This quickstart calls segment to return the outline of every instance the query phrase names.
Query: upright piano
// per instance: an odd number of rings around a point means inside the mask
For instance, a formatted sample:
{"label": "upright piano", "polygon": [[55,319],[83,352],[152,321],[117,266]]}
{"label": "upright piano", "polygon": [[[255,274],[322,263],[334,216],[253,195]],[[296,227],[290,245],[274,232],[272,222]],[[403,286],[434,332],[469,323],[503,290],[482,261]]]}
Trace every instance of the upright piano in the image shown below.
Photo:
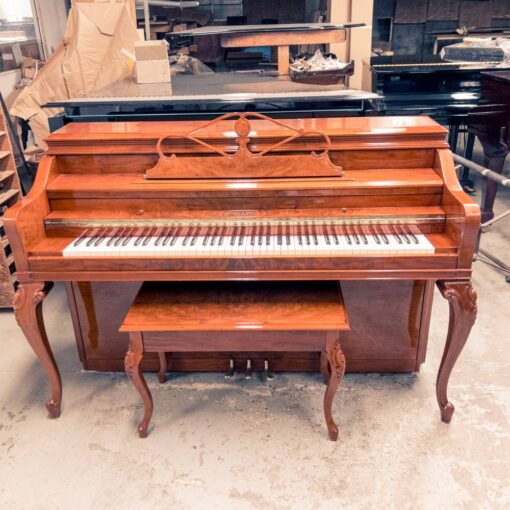
{"label": "upright piano", "polygon": [[[450,305],[450,322],[437,380],[437,397],[443,422],[450,421],[454,408],[446,396],[449,375],[468,337],[476,315],[476,293],[471,284],[472,258],[480,220],[479,207],[461,190],[456,177],[452,156],[445,140],[446,130],[427,117],[391,117],[296,119],[278,121],[256,113],[231,113],[209,122],[72,123],[47,137],[48,150],[42,161],[31,193],[4,215],[4,225],[14,253],[20,285],[15,300],[15,317],[44,368],[52,385],[47,407],[51,417],[60,416],[62,392],[61,378],[45,331],[41,304],[55,280],[71,285],[109,283],[108,302],[123,301],[123,285],[145,281],[222,280],[339,280],[347,284],[356,282],[359,295],[366,288],[365,301],[370,301],[375,282],[420,282],[430,290],[435,282]],[[399,294],[367,309],[381,317],[399,306]],[[351,315],[352,326],[363,332],[364,318]],[[361,343],[372,341],[366,334],[358,339]]]}

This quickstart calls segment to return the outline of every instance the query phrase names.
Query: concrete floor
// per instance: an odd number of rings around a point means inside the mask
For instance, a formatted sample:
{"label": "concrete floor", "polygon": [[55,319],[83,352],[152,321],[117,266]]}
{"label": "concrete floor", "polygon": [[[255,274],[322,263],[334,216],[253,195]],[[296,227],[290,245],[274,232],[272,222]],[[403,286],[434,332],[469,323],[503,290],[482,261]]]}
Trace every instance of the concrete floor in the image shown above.
{"label": "concrete floor", "polygon": [[[0,312],[1,349],[0,368],[0,509],[148,509],[152,508],[191,509],[388,509],[510,509],[510,439],[509,312],[510,286],[499,273],[481,262],[475,262],[474,283],[479,295],[479,313],[472,334],[451,378],[449,394],[457,409],[450,425],[441,424],[435,399],[434,384],[448,323],[448,304],[437,294],[433,311],[427,360],[419,374],[387,375],[347,375],[337,398],[334,412],[340,429],[339,443],[328,441],[321,408],[324,388],[319,375],[279,375],[269,384],[258,379],[225,381],[222,374],[172,375],[166,387],[160,387],[154,374],[147,377],[155,402],[155,413],[149,438],[140,441],[135,432],[142,408],[137,394],[122,374],[82,373],[75,346],[63,287],[57,287],[46,300],[45,311],[48,332],[65,382],[63,414],[59,420],[48,420],[43,403],[48,395],[48,385],[40,367],[9,311]],[[483,236],[482,244],[510,263],[510,217]],[[501,190],[497,210],[510,207],[510,190]]]}

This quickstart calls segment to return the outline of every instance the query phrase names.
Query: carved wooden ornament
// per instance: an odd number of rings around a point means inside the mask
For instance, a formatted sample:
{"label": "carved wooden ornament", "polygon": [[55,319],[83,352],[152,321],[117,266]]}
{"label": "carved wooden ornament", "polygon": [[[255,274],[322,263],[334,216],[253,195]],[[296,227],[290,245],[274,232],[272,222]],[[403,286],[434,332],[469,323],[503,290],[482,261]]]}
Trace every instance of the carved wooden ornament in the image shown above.
{"label": "carved wooden ornament", "polygon": [[[159,157],[157,164],[146,172],[146,179],[230,178],[293,177],[339,177],[344,173],[341,167],[336,165],[330,160],[329,153],[331,142],[329,136],[321,131],[297,129],[258,113],[248,112],[246,113],[230,113],[219,117],[186,134],[178,134],[166,135],[159,139],[157,146]],[[263,151],[253,152],[249,146],[252,129],[248,116],[267,121],[290,132],[288,136]],[[230,153],[223,151],[200,138],[200,132],[213,124],[235,118],[234,130],[237,135],[238,150]],[[212,156],[189,156],[165,155],[163,151],[163,143],[171,139],[185,139],[205,147]],[[318,147],[317,152],[290,154],[275,154],[274,151],[285,152],[285,145],[297,139],[311,136],[320,136],[324,141],[323,147]]]}

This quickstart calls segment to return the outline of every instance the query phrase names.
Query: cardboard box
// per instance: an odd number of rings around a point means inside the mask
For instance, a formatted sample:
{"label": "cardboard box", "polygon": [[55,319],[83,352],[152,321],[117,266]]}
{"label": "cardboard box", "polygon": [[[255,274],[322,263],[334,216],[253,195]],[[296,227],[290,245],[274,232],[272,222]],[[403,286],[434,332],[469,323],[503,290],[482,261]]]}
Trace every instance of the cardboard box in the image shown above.
{"label": "cardboard box", "polygon": [[135,43],[134,50],[136,61],[136,72],[137,82],[141,84],[146,83],[167,83],[171,81],[170,70],[166,45],[164,41],[140,41]]}

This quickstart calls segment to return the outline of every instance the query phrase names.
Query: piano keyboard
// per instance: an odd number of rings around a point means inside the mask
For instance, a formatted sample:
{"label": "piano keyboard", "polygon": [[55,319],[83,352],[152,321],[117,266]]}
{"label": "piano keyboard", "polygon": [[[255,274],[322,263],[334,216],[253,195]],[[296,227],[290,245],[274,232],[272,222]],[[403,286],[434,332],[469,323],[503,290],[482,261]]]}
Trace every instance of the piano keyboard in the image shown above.
{"label": "piano keyboard", "polygon": [[227,257],[330,256],[355,255],[402,255],[431,254],[435,252],[434,247],[415,225],[399,226],[395,225],[377,226],[377,232],[373,226],[360,225],[341,228],[333,225],[309,225],[291,226],[282,224],[276,227],[269,225],[247,225],[241,224],[237,226],[217,225],[210,227],[198,226],[98,228],[86,230],[63,250],[63,255],[70,257],[135,257],[142,256],[165,257]]}

